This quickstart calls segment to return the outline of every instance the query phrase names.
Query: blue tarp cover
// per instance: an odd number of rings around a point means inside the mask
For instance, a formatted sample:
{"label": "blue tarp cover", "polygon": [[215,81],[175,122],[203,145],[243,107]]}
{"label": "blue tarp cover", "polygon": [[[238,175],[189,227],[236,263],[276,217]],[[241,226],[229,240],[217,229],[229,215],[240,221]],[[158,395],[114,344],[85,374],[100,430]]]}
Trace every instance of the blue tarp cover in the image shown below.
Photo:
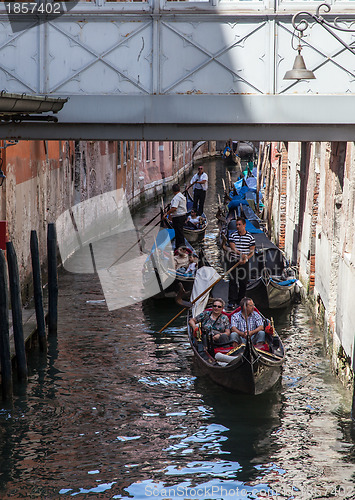
{"label": "blue tarp cover", "polygon": [[237,208],[240,204],[249,206],[247,201],[243,198],[239,196],[238,196],[233,197],[233,198],[228,205],[228,209],[230,210],[234,208]]}
{"label": "blue tarp cover", "polygon": [[274,282],[277,283],[279,285],[283,286],[287,286],[292,284],[298,280],[295,279],[287,279],[289,280],[282,281],[278,282],[280,281]]}

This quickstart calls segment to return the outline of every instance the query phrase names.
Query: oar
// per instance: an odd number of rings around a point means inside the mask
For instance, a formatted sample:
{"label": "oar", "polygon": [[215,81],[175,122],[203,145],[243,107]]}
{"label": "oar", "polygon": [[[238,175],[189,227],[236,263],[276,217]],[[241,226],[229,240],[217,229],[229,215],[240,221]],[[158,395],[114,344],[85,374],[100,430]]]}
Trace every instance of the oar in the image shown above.
{"label": "oar", "polygon": [[[144,236],[145,236],[151,232],[157,225],[161,223],[161,221],[157,221],[159,222],[157,223],[145,233],[142,233],[142,236],[130,247],[112,264],[107,268],[109,269],[115,265],[128,253],[138,244],[140,243]],[[169,208],[171,204],[170,203],[164,207],[163,200],[162,198],[162,206],[161,211],[157,214],[148,222],[142,226],[143,228],[149,225],[157,217],[163,213]],[[190,184],[190,186],[184,190],[182,194],[186,193],[190,187],[192,187],[197,181],[193,182],[195,183]],[[168,222],[169,227],[171,228],[172,226],[170,222]]]}
{"label": "oar", "polygon": [[246,304],[245,302],[244,308],[245,318],[246,324],[247,336],[250,337],[249,329],[248,325],[248,321],[247,310]]}
{"label": "oar", "polygon": [[193,183],[189,184],[189,186],[184,190],[182,194],[186,193],[192,186],[198,182],[198,180],[194,181]]}
{"label": "oar", "polygon": [[[142,226],[142,228],[143,228],[151,224],[157,217],[161,215],[161,212],[158,212],[154,217]],[[169,208],[170,204],[170,202],[165,208],[163,205],[163,211],[167,210]]]}
{"label": "oar", "polygon": [[[142,226],[142,228],[143,228],[149,225],[160,215],[161,215],[161,212],[158,212],[154,217]],[[162,206],[163,212],[164,212],[169,209],[169,208],[171,204],[169,203],[165,206],[164,207],[163,199],[160,201],[162,202]],[[183,194],[185,194],[197,181],[188,186],[182,193]]]}
{"label": "oar", "polygon": [[246,304],[245,302],[244,309],[246,325],[247,335],[246,344],[248,344],[249,349],[251,348],[252,342],[249,330],[248,324],[248,320]]}
{"label": "oar", "polygon": [[271,359],[274,359],[278,361],[283,359],[283,356],[279,356],[273,353],[271,353],[267,351],[262,350],[254,347],[256,351],[271,357]]}
{"label": "oar", "polygon": [[162,328],[160,329],[158,333],[160,333],[164,330],[178,317],[186,310],[190,308],[196,302],[202,297],[210,290],[220,281],[229,274],[238,266],[239,266],[241,262],[239,261],[229,269],[225,274],[221,276],[213,283],[208,287],[191,302],[187,305],[177,314]]}
{"label": "oar", "polygon": [[225,182],[223,176],[222,179],[222,183],[224,192],[226,195],[226,187]]}
{"label": "oar", "polygon": [[121,255],[120,256],[118,259],[107,268],[108,270],[115,265],[128,253],[138,244],[139,244],[142,239],[154,229],[157,225],[161,223],[161,221],[158,221],[156,224],[147,231],[144,233],[142,233],[142,236]]}
{"label": "oar", "polygon": [[233,185],[232,182],[230,172],[227,170],[227,175],[229,183],[229,184],[231,190]]}

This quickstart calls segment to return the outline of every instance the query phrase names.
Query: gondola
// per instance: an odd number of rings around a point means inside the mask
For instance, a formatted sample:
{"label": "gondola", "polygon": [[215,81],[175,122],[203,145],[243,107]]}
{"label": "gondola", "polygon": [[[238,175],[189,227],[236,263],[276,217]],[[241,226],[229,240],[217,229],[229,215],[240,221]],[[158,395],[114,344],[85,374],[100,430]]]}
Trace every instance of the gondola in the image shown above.
{"label": "gondola", "polygon": [[[143,266],[143,287],[151,293],[146,293],[151,299],[174,298],[179,290],[181,284],[188,297],[191,292],[196,274],[180,272],[175,269],[173,256],[175,252],[175,230],[168,228],[164,228],[158,234],[155,242]],[[197,252],[185,238],[185,245],[189,254],[195,254],[198,258],[198,263],[197,268],[208,264],[202,249]]]}
{"label": "gondola", "polygon": [[[252,395],[259,395],[273,388],[280,378],[283,364],[285,360],[285,352],[283,344],[274,327],[265,319],[266,344],[263,349],[256,349],[248,336],[246,344],[233,348],[229,347],[227,353],[220,353],[221,348],[214,348],[206,333],[196,337],[187,321],[188,336],[196,361],[201,371],[216,383],[230,390]],[[209,280],[213,282],[216,275],[211,268],[202,267],[197,273],[191,298],[196,297],[200,294],[201,288],[205,287]],[[188,317],[188,322],[192,314],[193,318],[205,309],[208,297],[206,296],[195,303],[191,313]],[[221,296],[221,285],[227,288],[227,282],[219,282],[216,292],[213,287],[210,294],[215,297]],[[222,312],[230,317],[235,311],[228,313]]]}
{"label": "gondola", "polygon": [[240,158],[237,152],[238,141],[227,141],[226,145],[222,153],[222,157],[224,158],[226,164],[231,165],[235,165],[240,166]]}
{"label": "gondola", "polygon": [[[204,212],[201,217],[203,222],[197,227],[193,228],[189,226],[184,226],[184,235],[187,241],[192,244],[196,244],[201,242],[204,239],[207,226],[207,217]],[[193,207],[193,201],[191,197],[187,191],[186,197],[187,199],[187,215],[190,215],[191,211]]]}
{"label": "gondola", "polygon": [[296,277],[295,270],[288,262],[281,251],[265,234],[263,221],[257,216],[250,206],[250,201],[243,196],[249,192],[235,195],[228,206],[227,216],[223,214],[223,208],[220,207],[217,217],[219,222],[220,232],[219,240],[223,251],[225,264],[228,260],[227,255],[229,251],[228,241],[228,237],[231,232],[236,230],[236,216],[243,216],[246,220],[246,229],[255,237],[256,247],[254,255],[250,260],[250,279],[247,288],[247,295],[251,297],[257,306],[262,306],[271,309],[288,307],[299,292],[299,283]]}

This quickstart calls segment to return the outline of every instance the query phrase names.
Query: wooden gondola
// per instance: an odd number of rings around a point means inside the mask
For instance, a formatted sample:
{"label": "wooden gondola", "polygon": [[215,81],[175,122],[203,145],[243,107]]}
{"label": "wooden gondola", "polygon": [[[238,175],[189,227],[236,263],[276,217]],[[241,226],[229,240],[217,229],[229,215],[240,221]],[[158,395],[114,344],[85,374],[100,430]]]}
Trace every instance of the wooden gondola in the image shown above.
{"label": "wooden gondola", "polygon": [[[175,233],[173,229],[164,229],[161,236],[159,232],[156,242],[150,252],[143,267],[143,282],[145,289],[155,291],[149,294],[151,298],[155,299],[168,298],[175,298],[180,288],[182,284],[187,296],[191,293],[196,275],[180,273],[175,270],[171,250],[175,252]],[[209,265],[201,248],[198,253],[185,238],[185,245],[189,253],[195,254],[198,258],[198,267]]]}
{"label": "wooden gondola", "polygon": [[226,145],[222,153],[222,157],[224,158],[226,164],[231,165],[236,165],[240,167],[240,157],[237,153],[237,151],[238,141],[227,141]]}
{"label": "wooden gondola", "polygon": [[[234,391],[254,395],[261,394],[273,388],[280,378],[283,364],[285,360],[285,354],[284,347],[280,338],[273,326],[265,327],[267,344],[263,347],[268,350],[254,348],[249,336],[245,345],[231,348],[227,355],[216,351],[221,350],[213,347],[212,342],[204,332],[196,338],[193,334],[192,329],[188,323],[188,335],[195,359],[202,373],[209,376],[215,383]],[[212,296],[218,296],[222,293],[219,287],[216,293],[212,287]],[[198,284],[201,269],[197,273],[195,284]],[[232,313],[225,313],[230,317]],[[228,285],[224,281],[224,286]],[[191,312],[195,316],[196,312]]]}
{"label": "wooden gondola", "polygon": [[[202,215],[202,223],[199,227],[193,228],[186,225],[183,230],[184,231],[184,235],[187,241],[192,244],[196,244],[201,242],[204,239],[207,226],[207,218],[204,212]],[[187,215],[190,215],[191,211],[193,207],[193,201],[191,197],[187,191],[186,197],[187,199]]]}
{"label": "wooden gondola", "polygon": [[[250,264],[250,279],[247,288],[247,295],[251,297],[257,306],[261,306],[272,309],[288,307],[293,300],[298,289],[298,283],[294,271],[288,264],[283,254],[278,247],[271,242],[264,232],[259,229],[257,233],[254,227],[247,219],[247,230],[252,233],[255,239],[256,245],[254,256],[249,260]],[[232,219],[227,226],[227,232],[233,230],[235,223],[235,219]],[[227,261],[228,246],[224,240],[222,247],[225,254],[225,258]]]}
{"label": "wooden gondola", "polygon": [[[219,221],[220,235],[220,244],[222,248],[225,262],[227,262],[229,249],[228,242],[229,233],[236,230],[236,217],[240,215],[246,219],[247,224],[246,229],[253,234],[256,244],[255,255],[249,260],[250,264],[250,279],[247,288],[247,295],[253,299],[256,305],[266,307],[271,309],[288,307],[294,299],[299,290],[299,285],[296,277],[294,268],[290,266],[283,253],[265,234],[263,221],[257,216],[250,206],[248,201],[239,195],[233,199],[229,205],[229,209],[225,217],[222,207],[220,207],[217,217]],[[233,203],[237,198],[238,202],[234,204]]]}

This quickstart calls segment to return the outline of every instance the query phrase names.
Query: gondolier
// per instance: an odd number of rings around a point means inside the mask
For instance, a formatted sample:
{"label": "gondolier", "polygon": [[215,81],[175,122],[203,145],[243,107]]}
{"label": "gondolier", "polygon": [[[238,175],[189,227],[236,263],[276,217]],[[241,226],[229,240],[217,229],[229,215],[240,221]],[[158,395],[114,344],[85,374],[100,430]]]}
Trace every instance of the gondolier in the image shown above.
{"label": "gondolier", "polygon": [[198,172],[192,177],[191,182],[191,186],[193,183],[193,208],[199,217],[204,213],[204,204],[208,187],[208,176],[206,172],[204,172],[204,166],[198,166]]}
{"label": "gondolier", "polygon": [[245,295],[246,290],[250,274],[250,270],[249,259],[254,255],[255,249],[255,240],[252,234],[246,230],[246,220],[242,217],[238,217],[236,220],[236,226],[237,230],[232,232],[229,236],[229,244],[231,251],[229,252],[228,259],[229,268],[233,266],[239,260],[240,264],[230,275],[228,301],[228,309],[234,309]]}
{"label": "gondolier", "polygon": [[167,213],[167,218],[171,218],[173,229],[174,227],[175,233],[176,249],[181,246],[185,245],[185,240],[184,236],[183,229],[186,219],[187,210],[186,205],[186,197],[180,192],[180,188],[179,184],[173,184],[172,188],[174,196],[171,202],[171,207]]}

